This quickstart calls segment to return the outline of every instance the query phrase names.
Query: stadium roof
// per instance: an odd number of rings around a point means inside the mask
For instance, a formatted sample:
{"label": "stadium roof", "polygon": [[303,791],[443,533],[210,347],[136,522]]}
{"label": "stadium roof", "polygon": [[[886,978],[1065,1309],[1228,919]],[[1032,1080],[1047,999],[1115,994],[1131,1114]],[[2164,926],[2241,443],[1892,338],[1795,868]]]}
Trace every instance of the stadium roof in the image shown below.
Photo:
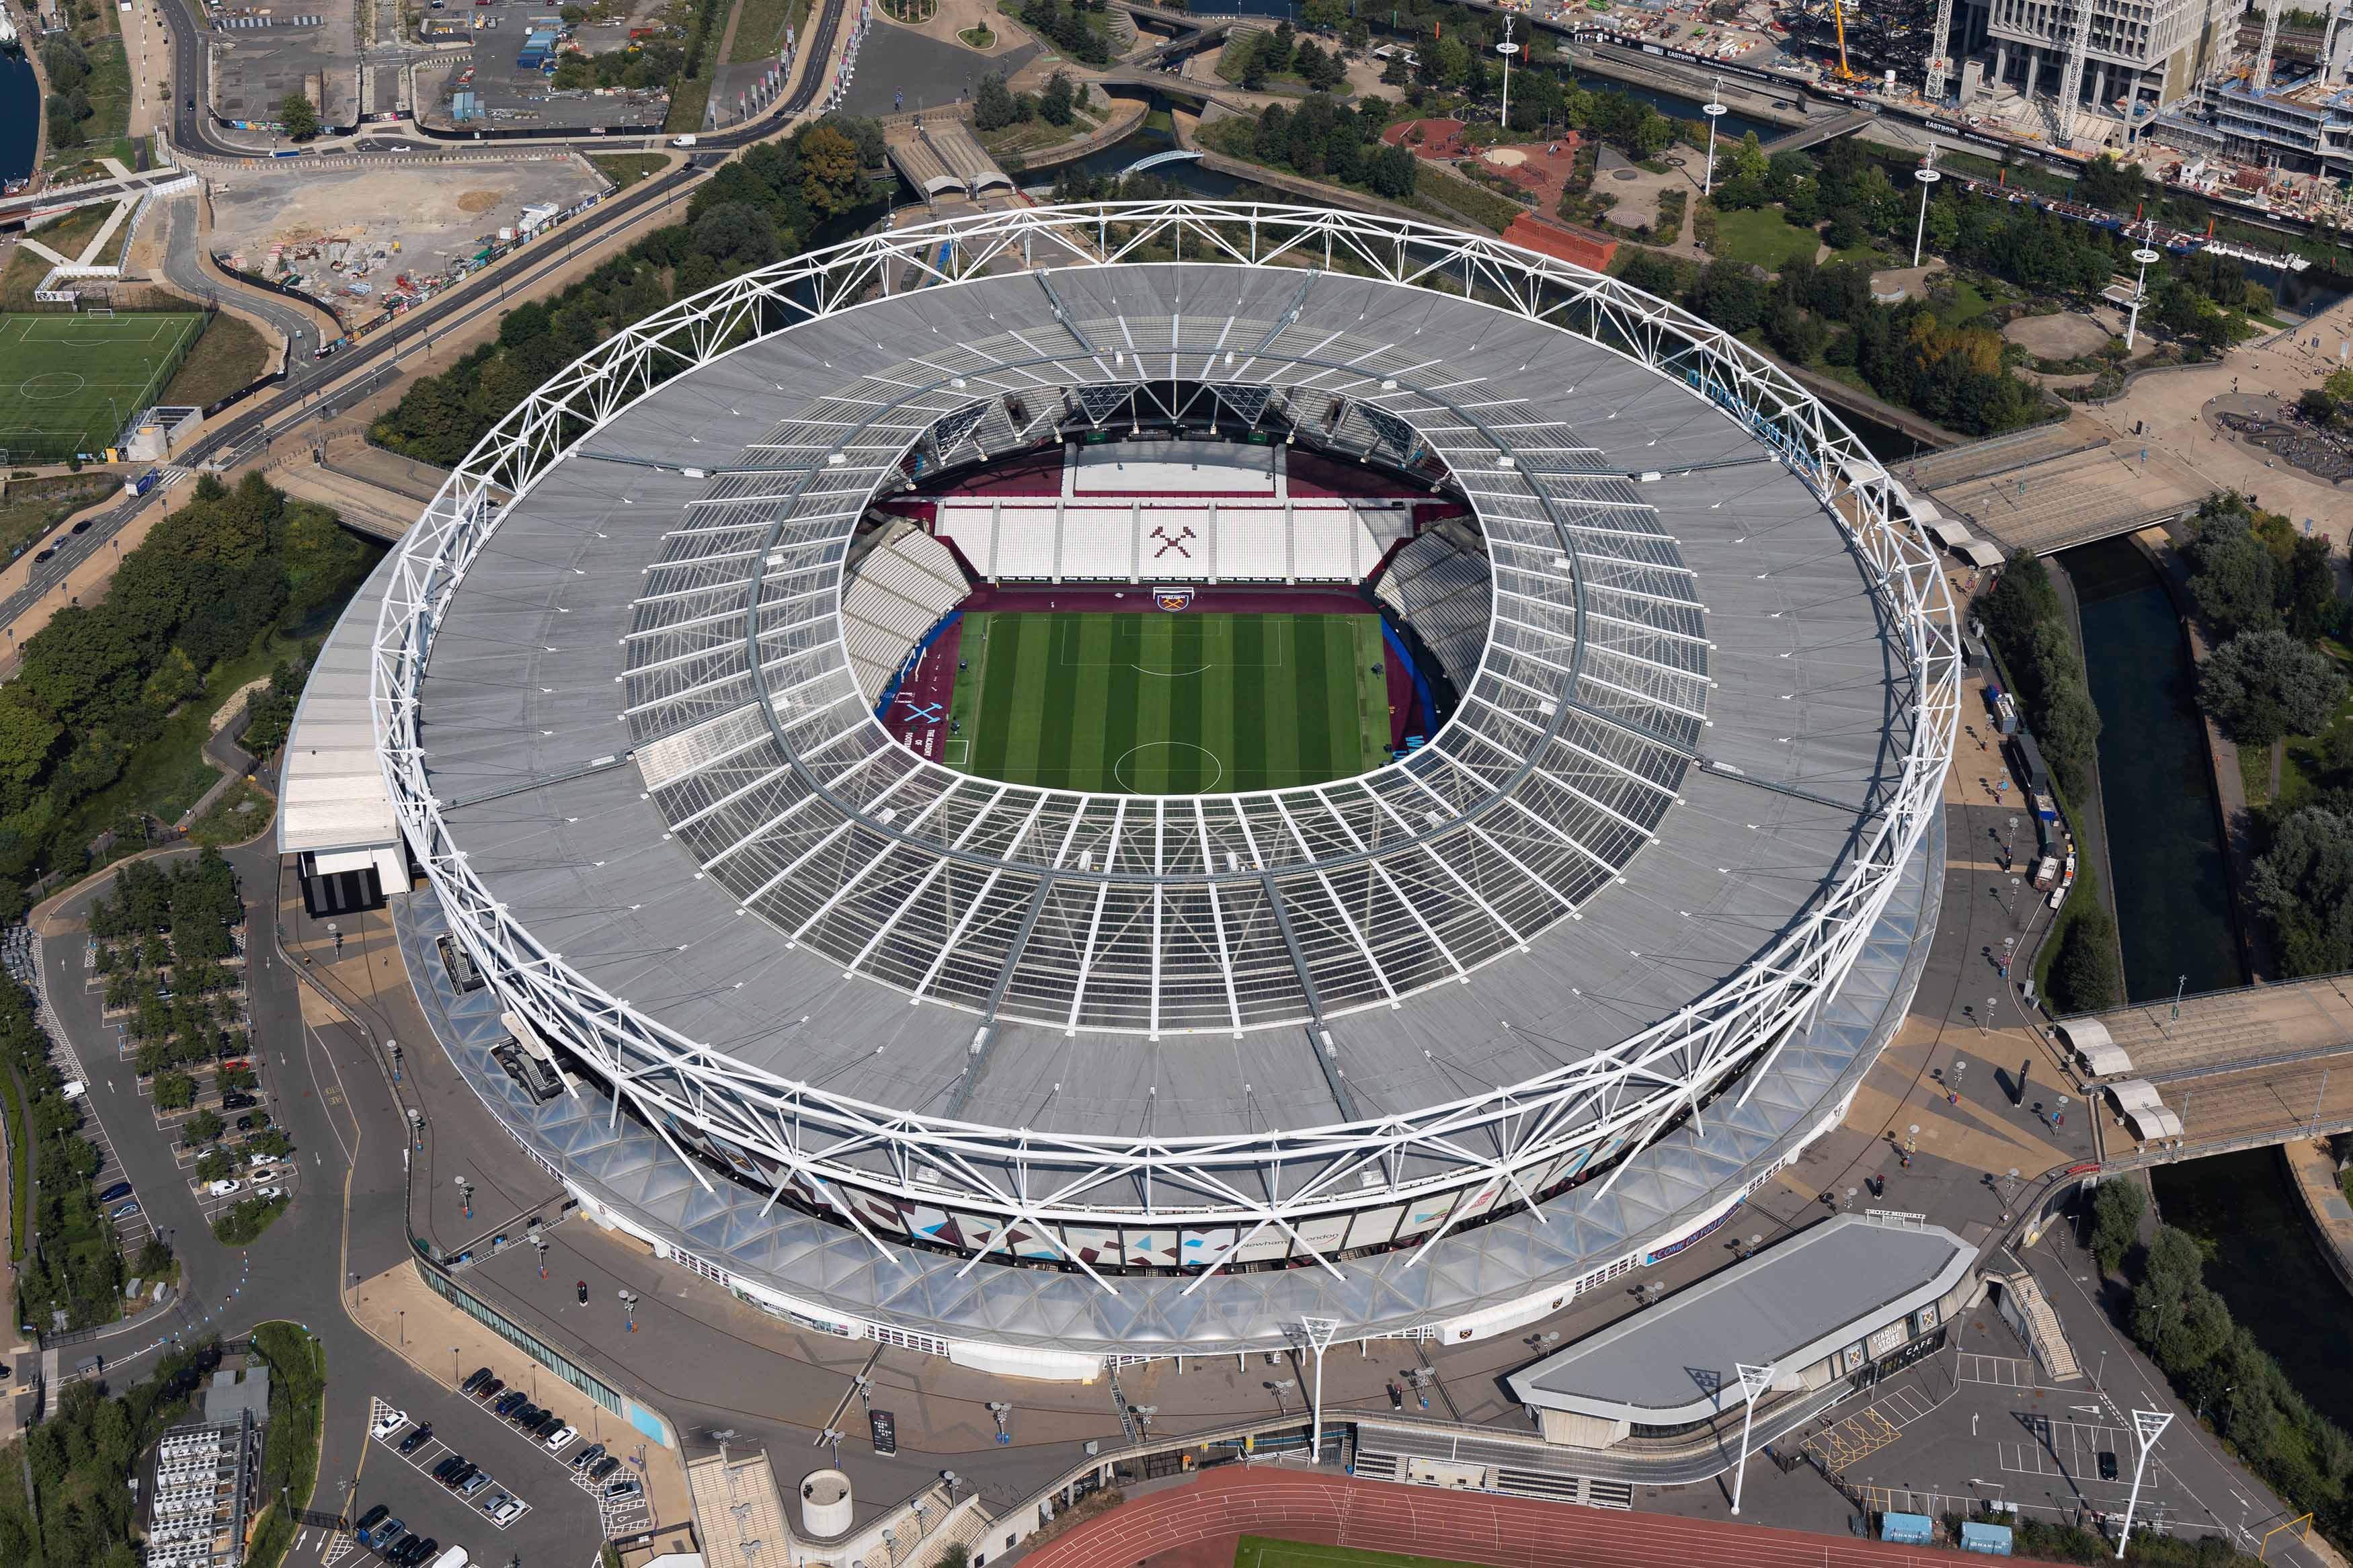
{"label": "stadium roof", "polygon": [[[1198,265],[1017,274],[882,300],[748,345],[667,383],[611,420],[510,507],[437,627],[420,704],[430,782],[453,840],[506,911],[602,989],[734,1059],[862,1101],[999,1125],[1088,1133],[1242,1131],[1381,1116],[1537,1076],[1677,1016],[1795,928],[1846,868],[1912,752],[1902,667],[1868,571],[1808,486],[1712,402],[1630,358],[1460,299],[1343,275]],[[1139,374],[1276,385],[1306,425],[1332,394],[1351,405],[1336,441],[1382,439],[1363,405],[1403,419],[1472,497],[1490,542],[1500,616],[1485,668],[1454,721],[1410,763],[1304,793],[1201,800],[1056,795],[950,774],[892,744],[854,698],[838,638],[836,567],[867,496],[927,423],[993,397],[970,437],[1000,451],[1017,439],[1003,386],[1022,388],[1032,424],[1060,416],[1059,385],[1134,383]],[[744,605],[757,597],[764,669],[749,671]],[[915,992],[965,1009],[961,1026],[908,1001]],[[1329,1032],[1328,1049],[1302,1049],[1299,1026]]]}

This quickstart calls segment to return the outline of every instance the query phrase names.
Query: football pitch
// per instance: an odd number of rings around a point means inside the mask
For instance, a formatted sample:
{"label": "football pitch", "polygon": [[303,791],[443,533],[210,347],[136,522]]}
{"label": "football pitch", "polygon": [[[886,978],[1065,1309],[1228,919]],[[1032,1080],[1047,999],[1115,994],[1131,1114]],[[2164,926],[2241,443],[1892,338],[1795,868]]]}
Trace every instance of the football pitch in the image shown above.
{"label": "football pitch", "polygon": [[1449,1561],[1356,1549],[1302,1543],[1245,1534],[1237,1545],[1233,1568],[1464,1568]]}
{"label": "football pitch", "polygon": [[0,447],[14,462],[62,461],[77,453],[92,454],[114,443],[126,426],[158,397],[205,326],[201,313],[138,313],[107,316],[80,313],[0,313]]}
{"label": "football pitch", "polygon": [[1383,642],[1377,617],[1370,615],[969,612],[963,620],[959,670],[950,710],[959,731],[945,742],[944,761],[965,771],[1005,782],[1102,793],[1187,795],[1297,786],[1359,773],[1388,761],[1390,730]]}

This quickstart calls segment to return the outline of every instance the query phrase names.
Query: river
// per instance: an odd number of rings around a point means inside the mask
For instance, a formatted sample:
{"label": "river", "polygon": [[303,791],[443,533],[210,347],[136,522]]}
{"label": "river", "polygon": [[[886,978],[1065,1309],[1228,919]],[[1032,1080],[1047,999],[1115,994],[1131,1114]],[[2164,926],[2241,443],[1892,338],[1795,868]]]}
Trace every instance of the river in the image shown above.
{"label": "river", "polygon": [[[2156,569],[2136,543],[2120,538],[2065,552],[2060,559],[2078,590],[2089,688],[2103,721],[2097,750],[2105,819],[2112,826],[2109,879],[2115,899],[2127,998],[2138,1002],[2244,984],[2230,903],[2229,873],[2200,720],[2194,706],[2195,673],[2176,611]],[[2128,835],[2114,832],[2115,824],[2130,824]]]}
{"label": "river", "polygon": [[[2245,984],[2230,904],[2230,877],[2200,721],[2194,707],[2194,668],[2172,600],[2148,558],[2129,540],[2116,539],[2068,551],[2060,557],[2078,594],[2089,687],[2104,725],[2098,745],[2104,816],[2110,827],[2110,869],[2128,999],[2143,1003]],[[2280,1157],[2266,1148],[2155,1167],[2151,1180],[2162,1217],[2197,1236],[2210,1251],[2204,1278],[2317,1410],[2353,1430],[2353,1358],[2347,1357],[2341,1329],[2348,1308],[2344,1289],[2318,1253]],[[2200,1135],[2195,1083],[2165,1085],[2165,1099],[2185,1120],[2190,1139]]]}
{"label": "river", "polygon": [[37,81],[28,60],[19,52],[0,52],[0,185],[29,176],[37,166],[39,110]]}

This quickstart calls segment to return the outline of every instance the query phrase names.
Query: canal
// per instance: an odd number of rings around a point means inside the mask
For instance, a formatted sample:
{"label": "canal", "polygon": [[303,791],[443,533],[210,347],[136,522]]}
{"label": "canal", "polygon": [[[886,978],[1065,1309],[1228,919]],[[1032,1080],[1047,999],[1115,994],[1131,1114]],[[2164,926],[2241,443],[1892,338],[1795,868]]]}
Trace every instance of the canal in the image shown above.
{"label": "canal", "polygon": [[[2181,987],[2192,993],[2245,984],[2230,902],[2230,875],[2200,719],[2194,706],[2195,671],[2174,605],[2150,559],[2128,539],[2117,539],[2065,552],[2060,558],[2077,591],[2089,688],[2103,721],[2098,752],[2104,816],[2110,827],[2110,871],[2128,1000],[2162,1003]],[[2317,1410],[2353,1430],[2353,1358],[2347,1357],[2341,1331],[2348,1307],[2345,1290],[2319,1253],[2277,1152],[2264,1148],[2159,1166],[2150,1175],[2162,1218],[2197,1237],[2208,1250],[2205,1279]],[[2195,1084],[2166,1085],[2166,1101],[2183,1115],[2190,1140],[2200,1136]]]}
{"label": "canal", "polygon": [[39,96],[34,70],[22,52],[0,50],[0,189],[12,182],[30,176],[38,163]]}

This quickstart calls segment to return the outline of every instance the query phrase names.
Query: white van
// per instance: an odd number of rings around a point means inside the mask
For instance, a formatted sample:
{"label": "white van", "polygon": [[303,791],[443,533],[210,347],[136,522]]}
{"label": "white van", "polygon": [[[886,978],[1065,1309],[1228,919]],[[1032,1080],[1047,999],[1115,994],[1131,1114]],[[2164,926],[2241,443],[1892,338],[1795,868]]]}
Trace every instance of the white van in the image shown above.
{"label": "white van", "polygon": [[467,1568],[470,1560],[464,1548],[453,1546],[436,1557],[429,1568]]}

